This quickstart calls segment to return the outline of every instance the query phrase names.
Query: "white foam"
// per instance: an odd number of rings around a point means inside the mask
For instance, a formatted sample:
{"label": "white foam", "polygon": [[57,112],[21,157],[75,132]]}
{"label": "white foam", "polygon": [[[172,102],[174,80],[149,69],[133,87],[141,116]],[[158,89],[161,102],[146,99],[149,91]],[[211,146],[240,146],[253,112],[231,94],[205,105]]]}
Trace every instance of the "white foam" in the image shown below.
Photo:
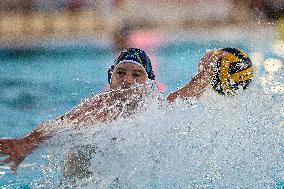
{"label": "white foam", "polygon": [[279,71],[281,68],[283,63],[282,62],[280,59],[273,58],[269,58],[269,59],[264,60],[263,65],[264,63],[264,67],[266,71],[271,73]]}
{"label": "white foam", "polygon": [[170,106],[162,105],[158,98],[151,96],[143,105],[146,109],[132,116],[121,118],[107,124],[95,124],[88,128],[77,130],[70,130],[61,133],[59,137],[54,139],[51,147],[46,147],[53,158],[45,170],[46,175],[51,174],[57,171],[62,171],[64,154],[68,153],[72,147],[86,145],[94,146],[96,153],[91,155],[92,159],[90,169],[94,174],[90,178],[78,181],[77,186],[83,188],[173,188],[274,188],[276,180],[283,180],[284,162],[284,144],[283,139],[284,135],[283,128],[278,126],[283,122],[283,95],[275,98],[275,94],[264,92],[257,78],[244,93],[233,97],[225,97],[208,90],[199,101],[191,99],[187,101],[179,100]]}

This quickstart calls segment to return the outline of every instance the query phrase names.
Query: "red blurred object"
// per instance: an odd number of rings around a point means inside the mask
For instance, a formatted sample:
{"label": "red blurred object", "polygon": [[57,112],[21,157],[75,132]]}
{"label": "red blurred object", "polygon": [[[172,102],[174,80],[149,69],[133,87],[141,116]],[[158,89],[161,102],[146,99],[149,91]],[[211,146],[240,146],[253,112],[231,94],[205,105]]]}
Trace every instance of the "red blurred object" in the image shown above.
{"label": "red blurred object", "polygon": [[85,0],[67,0],[66,5],[66,9],[73,12],[78,12],[83,8],[85,4]]}
{"label": "red blurred object", "polygon": [[132,32],[129,37],[129,45],[134,47],[134,46],[138,48],[145,49],[149,49],[156,48],[160,46],[162,41],[162,35],[154,32],[146,31],[134,31],[136,32]]}
{"label": "red blurred object", "polygon": [[[162,38],[161,34],[155,32],[145,31],[137,31],[130,33],[130,34],[128,38],[129,41],[128,42],[129,46],[132,47],[140,48],[144,50],[149,52],[154,48],[160,47],[160,46],[162,42]],[[152,63],[154,73],[156,77],[157,87],[158,85],[158,90],[161,92],[165,92],[167,88],[165,84],[160,82],[159,80],[158,67],[158,57],[154,54],[148,54],[150,59]]]}

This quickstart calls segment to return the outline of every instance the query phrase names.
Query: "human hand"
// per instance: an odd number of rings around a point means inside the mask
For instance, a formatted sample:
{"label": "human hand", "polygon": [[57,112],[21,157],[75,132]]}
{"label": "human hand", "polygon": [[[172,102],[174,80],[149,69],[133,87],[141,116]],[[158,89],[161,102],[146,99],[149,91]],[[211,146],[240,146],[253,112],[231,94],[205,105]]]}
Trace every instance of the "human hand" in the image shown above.
{"label": "human hand", "polygon": [[35,146],[35,145],[31,139],[30,141],[28,137],[23,137],[25,138],[15,139],[0,139],[0,157],[3,156],[9,156],[5,159],[0,161],[0,165],[11,164],[11,168],[13,172],[13,174],[16,174],[16,171],[19,165],[32,150]]}
{"label": "human hand", "polygon": [[[216,64],[218,60],[222,57],[226,56],[228,53],[224,51],[217,50],[213,50],[206,53],[205,54],[200,60],[200,61],[198,65],[198,71],[199,73],[204,72],[208,72],[206,73],[212,75],[214,69],[217,64]],[[212,74],[210,74],[211,72]]]}

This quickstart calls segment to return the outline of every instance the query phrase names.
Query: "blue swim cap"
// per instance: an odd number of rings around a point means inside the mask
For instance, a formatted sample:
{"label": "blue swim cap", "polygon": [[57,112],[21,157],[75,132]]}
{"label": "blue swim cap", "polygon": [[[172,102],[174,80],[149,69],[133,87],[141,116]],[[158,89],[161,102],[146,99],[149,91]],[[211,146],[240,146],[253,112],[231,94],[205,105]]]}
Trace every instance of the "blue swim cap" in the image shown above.
{"label": "blue swim cap", "polygon": [[114,65],[111,66],[108,71],[108,81],[110,84],[111,80],[112,73],[116,65],[123,62],[124,63],[128,63],[126,62],[132,63],[136,63],[142,65],[142,66],[145,70],[150,80],[155,80],[155,76],[152,69],[152,65],[150,60],[146,53],[142,50],[137,48],[130,48],[122,51],[116,60],[115,59]]}

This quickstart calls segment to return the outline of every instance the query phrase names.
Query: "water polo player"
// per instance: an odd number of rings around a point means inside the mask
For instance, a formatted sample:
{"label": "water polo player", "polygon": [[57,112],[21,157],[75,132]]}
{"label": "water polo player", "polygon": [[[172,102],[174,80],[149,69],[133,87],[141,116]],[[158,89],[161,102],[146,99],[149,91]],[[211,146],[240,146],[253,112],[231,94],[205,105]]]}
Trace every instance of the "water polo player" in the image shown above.
{"label": "water polo player", "polygon": [[[154,80],[155,78],[150,60],[143,50],[131,48],[123,51],[109,70],[108,77],[111,91],[98,94],[89,98],[69,112],[55,120],[47,122],[41,124],[30,133],[22,138],[12,139],[0,139],[0,156],[9,156],[5,159],[0,161],[0,165],[10,164],[15,174],[19,164],[43,142],[56,134],[60,134],[60,128],[54,128],[54,126],[61,125],[64,121],[71,122],[75,121],[76,127],[81,127],[85,121],[100,122],[111,121],[117,116],[113,114],[118,112],[114,110],[122,105],[114,106],[119,101],[123,101],[128,93],[128,89],[135,83],[144,84],[147,79]],[[170,94],[167,99],[171,102],[179,97],[183,98],[190,97],[200,97],[204,91],[210,84],[221,94],[232,94],[236,89],[241,87],[245,89],[251,80],[253,72],[250,61],[247,56],[242,53],[242,56],[237,55],[239,51],[233,48],[226,48],[226,49],[208,52],[202,57],[198,67],[198,73],[182,88]],[[105,111],[105,107],[109,105],[112,109]],[[217,70],[213,70],[217,65]],[[234,81],[233,85],[230,80]],[[138,99],[132,99],[137,101]]]}
{"label": "water polo player", "polygon": [[[60,129],[54,128],[54,125],[58,126],[66,121],[70,123],[74,122],[78,127],[82,127],[85,123],[104,122],[113,120],[122,114],[122,108],[128,105],[130,106],[138,102],[141,98],[135,98],[142,96],[139,94],[130,99],[126,99],[132,95],[136,95],[132,92],[141,93],[141,90],[136,90],[131,88],[135,83],[144,84],[147,79],[155,80],[155,76],[152,70],[151,62],[145,52],[136,48],[130,48],[121,52],[114,64],[108,71],[108,79],[110,86],[110,91],[98,94],[87,99],[73,109],[62,116],[54,120],[46,122],[41,124],[26,136],[16,139],[0,139],[0,156],[9,156],[5,159],[0,161],[0,165],[10,164],[13,171],[15,173],[18,166],[25,158],[29,154],[42,143],[57,133]],[[135,108],[130,108],[131,112],[126,113],[135,113]]]}

